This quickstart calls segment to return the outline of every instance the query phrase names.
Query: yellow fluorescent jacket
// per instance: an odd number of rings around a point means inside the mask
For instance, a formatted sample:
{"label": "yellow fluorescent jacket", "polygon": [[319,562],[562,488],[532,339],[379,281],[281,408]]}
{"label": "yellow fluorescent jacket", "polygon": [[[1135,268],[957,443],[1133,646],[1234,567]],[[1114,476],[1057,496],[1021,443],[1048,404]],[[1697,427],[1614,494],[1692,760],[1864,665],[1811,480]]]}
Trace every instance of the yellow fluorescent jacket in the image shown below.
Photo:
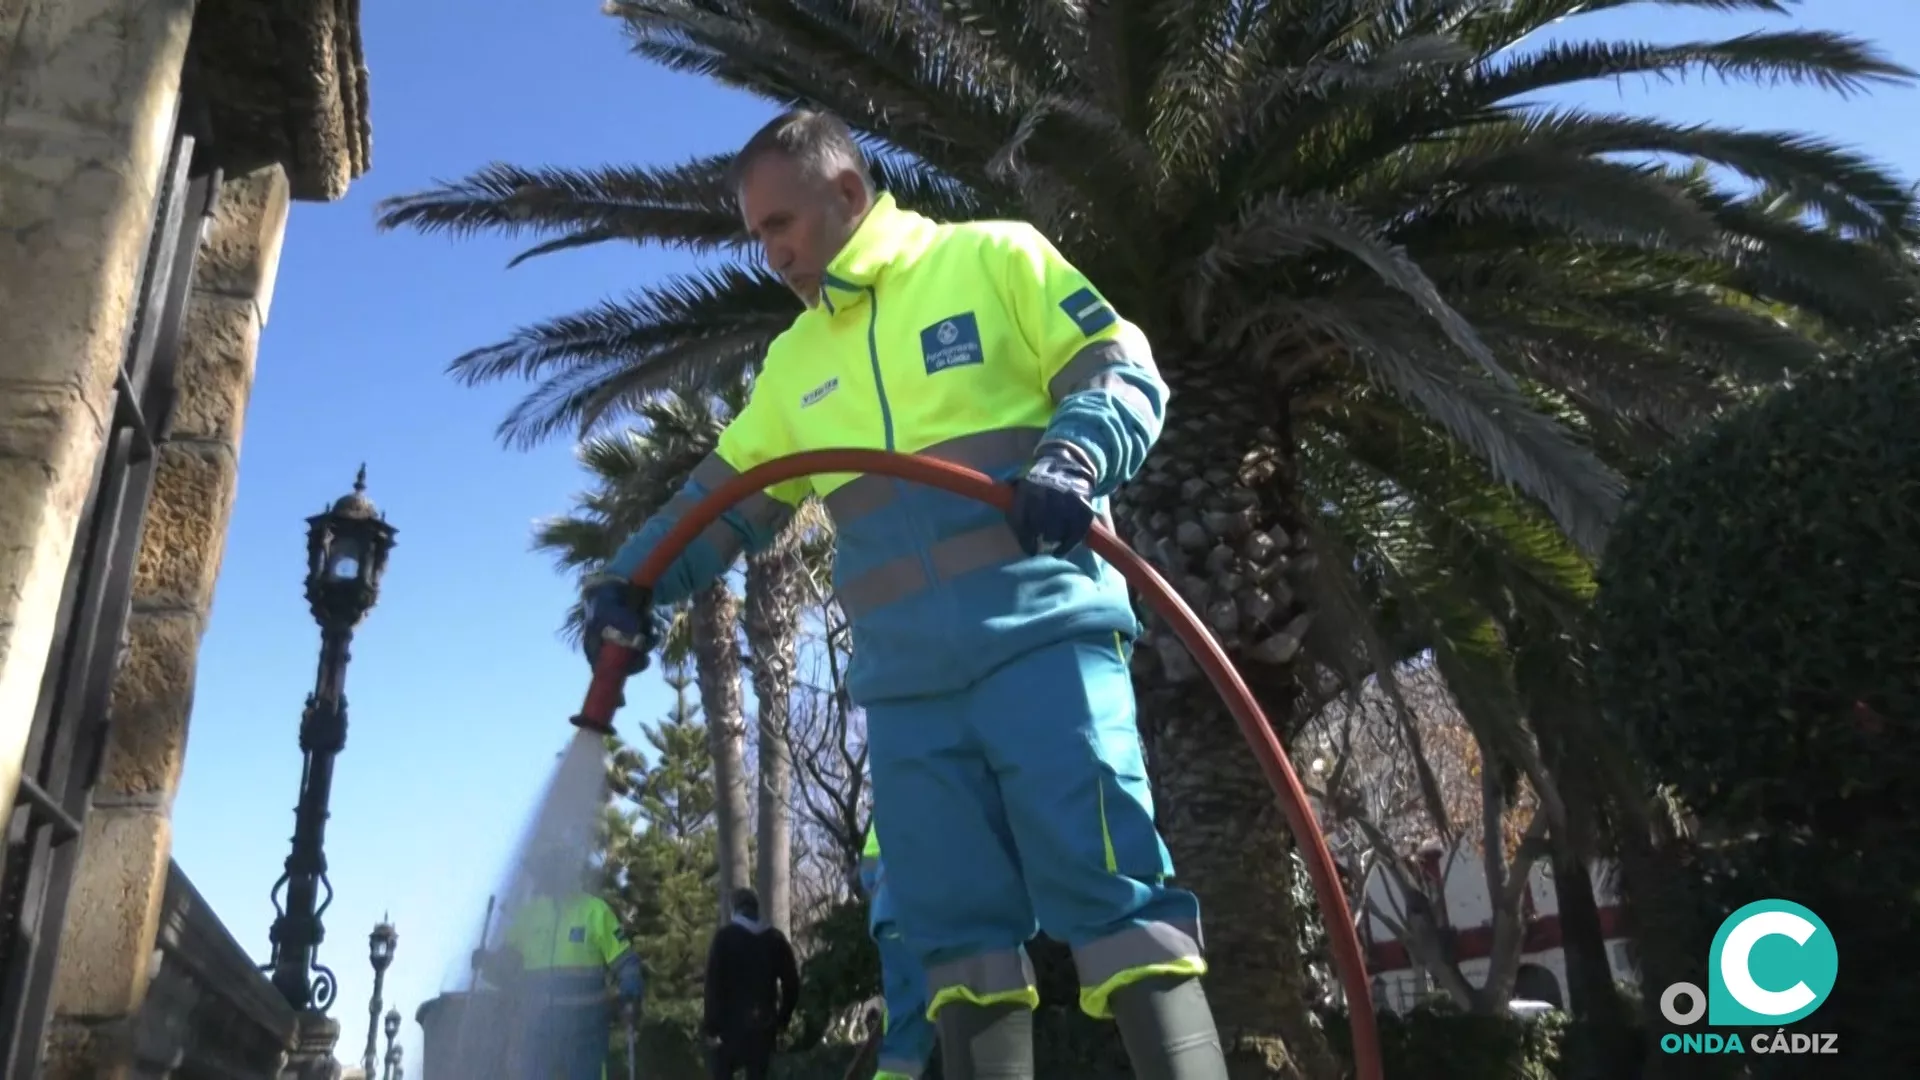
{"label": "yellow fluorescent jacket", "polygon": [[[848,245],[828,268],[822,298],[772,343],[749,402],[677,497],[623,546],[606,570],[628,577],[680,515],[715,486],[763,462],[813,449],[868,448],[927,455],[965,465],[1005,482],[1021,474],[1042,441],[1069,443],[1094,464],[1101,500],[1136,474],[1161,431],[1168,394],[1143,336],[1032,226],[1012,222],[936,223],[881,196]],[[874,476],[824,475],[784,484],[740,504],[704,532],[655,584],[655,601],[671,605],[717,579],[741,552],[767,544],[808,496],[822,497],[836,527],[835,589],[853,627],[849,691],[861,702],[954,692],[1018,654],[1086,633],[1135,635],[1138,626],[1118,573],[1083,548],[1065,558],[1024,556],[999,511],[955,496]]]}
{"label": "yellow fluorescent jacket", "polygon": [[544,977],[549,991],[568,998],[593,999],[603,995],[608,972],[618,974],[624,965],[639,963],[612,909],[598,896],[580,893],[561,899],[545,896],[532,897],[514,911],[503,939],[520,954],[526,972]]}

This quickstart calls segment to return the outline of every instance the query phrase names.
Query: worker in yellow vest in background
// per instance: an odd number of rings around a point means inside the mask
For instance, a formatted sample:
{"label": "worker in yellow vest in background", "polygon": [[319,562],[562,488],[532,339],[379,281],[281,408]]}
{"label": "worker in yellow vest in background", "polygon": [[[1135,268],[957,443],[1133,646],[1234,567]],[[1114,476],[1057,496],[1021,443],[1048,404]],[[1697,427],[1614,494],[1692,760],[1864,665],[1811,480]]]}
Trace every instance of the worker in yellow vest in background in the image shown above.
{"label": "worker in yellow vest in background", "polygon": [[926,1016],[928,1001],[925,972],[894,918],[877,832],[870,825],[860,865],[860,882],[870,904],[869,931],[879,951],[884,1002],[883,1032],[875,1080],[918,1080],[929,1062],[935,1043],[933,1026]]}
{"label": "worker in yellow vest in background", "polygon": [[571,860],[548,855],[530,870],[533,894],[507,912],[500,945],[475,958],[488,979],[513,993],[521,1034],[513,1080],[602,1080],[614,1018],[608,982],[623,1003],[627,1022],[633,1023],[645,993],[642,964],[610,906],[581,887],[579,871],[559,864]]}

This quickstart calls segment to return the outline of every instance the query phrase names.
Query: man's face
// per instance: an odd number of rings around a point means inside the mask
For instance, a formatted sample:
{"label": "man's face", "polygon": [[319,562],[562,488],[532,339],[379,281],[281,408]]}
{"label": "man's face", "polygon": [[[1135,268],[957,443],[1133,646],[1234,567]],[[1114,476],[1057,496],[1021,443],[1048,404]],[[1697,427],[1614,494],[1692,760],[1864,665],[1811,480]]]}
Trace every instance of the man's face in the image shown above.
{"label": "man's face", "polygon": [[848,242],[869,206],[865,185],[851,169],[827,178],[810,173],[797,162],[780,154],[767,154],[750,166],[742,177],[739,194],[743,220],[751,236],[762,246],[767,267],[809,306],[817,304],[825,268]]}

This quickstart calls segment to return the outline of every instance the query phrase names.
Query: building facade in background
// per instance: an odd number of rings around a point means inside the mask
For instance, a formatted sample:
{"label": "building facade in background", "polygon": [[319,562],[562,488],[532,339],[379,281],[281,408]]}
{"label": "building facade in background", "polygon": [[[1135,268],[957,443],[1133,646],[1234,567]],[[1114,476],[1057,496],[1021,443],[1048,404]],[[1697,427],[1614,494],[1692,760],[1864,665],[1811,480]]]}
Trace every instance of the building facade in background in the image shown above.
{"label": "building facade in background", "polygon": [[[1493,936],[1492,904],[1484,864],[1473,841],[1463,841],[1449,857],[1436,843],[1423,852],[1418,864],[1430,895],[1444,898],[1444,910],[1435,909],[1436,923],[1451,936],[1453,956],[1464,979],[1476,988],[1485,985]],[[1384,912],[1404,922],[1408,898],[1390,876],[1375,870],[1366,881],[1367,910],[1359,924],[1379,1007],[1404,1013],[1437,989],[1433,979],[1415,960],[1389,923],[1374,913]],[[1525,924],[1518,977],[1512,994],[1515,1000],[1540,1001],[1564,1010],[1568,993],[1556,891],[1548,866],[1540,860],[1532,866],[1527,893],[1522,896],[1522,916]],[[1616,981],[1636,979],[1611,866],[1598,860],[1590,868],[1609,963]]]}
{"label": "building facade in background", "polygon": [[8,823],[0,881],[0,1073],[11,1078],[122,1078],[169,1074],[334,1077],[332,1021],[293,1013],[171,862],[169,812],[184,756],[198,645],[205,628],[236,484],[244,415],[290,200],[334,201],[369,167],[368,85],[354,0],[0,0],[0,819]]}

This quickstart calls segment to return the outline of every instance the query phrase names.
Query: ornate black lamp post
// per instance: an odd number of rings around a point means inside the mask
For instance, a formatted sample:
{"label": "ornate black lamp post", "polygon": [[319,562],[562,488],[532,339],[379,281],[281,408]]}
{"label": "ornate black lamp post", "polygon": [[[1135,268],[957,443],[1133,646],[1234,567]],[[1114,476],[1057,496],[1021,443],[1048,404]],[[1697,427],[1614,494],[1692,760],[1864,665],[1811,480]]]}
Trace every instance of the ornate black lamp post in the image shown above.
{"label": "ornate black lamp post", "polygon": [[390,1042],[385,1057],[386,1070],[384,1076],[384,1080],[403,1080],[404,1071],[402,1067],[402,1047]]}
{"label": "ornate black lamp post", "polygon": [[[401,1066],[401,1048],[395,1042],[402,1024],[402,1018],[397,1008],[389,1011],[385,1017],[384,1028],[387,1042],[386,1061],[386,1080],[400,1080]],[[369,1065],[368,1078],[373,1076]]]}
{"label": "ornate black lamp post", "polygon": [[[394,927],[383,918],[369,935],[369,959],[375,975],[373,990],[369,1010],[369,1024],[362,1062],[365,1075],[371,1079],[376,1066],[377,1032],[379,1027],[384,975],[392,961],[397,944],[397,933]],[[390,1013],[388,1019],[390,1043],[393,1029],[397,1026],[397,1013]]]}
{"label": "ornate black lamp post", "polygon": [[397,534],[365,495],[365,466],[361,466],[352,493],[339,499],[330,510],[308,519],[308,569],[304,594],[321,631],[322,646],[314,692],[308,697],[299,732],[304,762],[291,851],[272,894],[277,914],[271,929],[272,957],[266,965],[274,985],[297,1011],[324,1015],[338,990],[335,975],[316,959],[324,934],[322,918],[333,894],[326,875],[324,843],[335,757],[345,746],[347,725],[344,683],[353,631],[376,603],[380,581]]}

